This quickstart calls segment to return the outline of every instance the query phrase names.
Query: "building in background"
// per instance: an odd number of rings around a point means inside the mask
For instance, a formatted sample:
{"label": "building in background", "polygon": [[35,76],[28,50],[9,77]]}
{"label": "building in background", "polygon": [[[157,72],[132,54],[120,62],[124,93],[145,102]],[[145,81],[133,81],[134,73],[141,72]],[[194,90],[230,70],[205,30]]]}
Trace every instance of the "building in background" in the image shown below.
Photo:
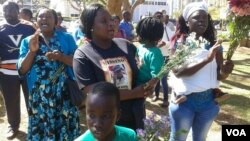
{"label": "building in background", "polygon": [[4,18],[3,17],[2,4],[0,4],[0,19]]}
{"label": "building in background", "polygon": [[[21,9],[22,8],[26,8],[31,9],[33,13],[36,13],[39,8],[43,7],[47,7],[53,9],[57,12],[61,12],[63,17],[79,17],[80,13],[81,12],[73,8],[70,4],[69,0],[13,0],[13,1],[18,3]],[[2,14],[2,9],[1,7],[0,18]],[[0,4],[4,2],[5,0],[1,0],[1,2]]]}
{"label": "building in background", "polygon": [[203,1],[207,3],[210,8],[212,7],[218,9],[218,11],[222,10],[222,11],[226,8],[227,4],[227,0],[167,0],[169,4],[170,10],[170,17],[173,17],[175,13],[176,13],[180,14],[186,4],[187,5],[188,3],[195,2],[199,2]]}
{"label": "building in background", "polygon": [[168,14],[169,12],[169,6],[167,1],[165,0],[144,0],[146,1],[142,4],[141,4],[135,8],[133,15],[133,22],[137,23],[142,17],[152,16],[156,11],[158,11],[165,10]]}
{"label": "building in background", "polygon": [[65,17],[78,18],[80,14],[81,11],[79,11],[73,8],[68,0],[50,0],[50,5],[48,6],[58,12],[61,12],[63,17]]}
{"label": "building in background", "polygon": [[50,0],[12,0],[18,3],[20,8],[26,8],[30,9],[33,13],[36,13],[39,8],[44,7],[48,7],[50,2]]}
{"label": "building in background", "polygon": [[[208,6],[216,8],[223,17],[225,17],[224,11],[226,7],[228,1],[224,0],[145,0],[145,2],[137,7],[136,8],[134,12],[133,19],[134,22],[138,22],[143,15],[146,16],[153,15],[151,14],[159,10],[165,9],[171,18],[175,18],[179,16],[182,11],[185,5],[191,2],[199,1],[203,1],[207,2]],[[24,7],[26,8],[30,8],[33,12],[34,13],[41,7],[46,6],[44,7],[49,7],[57,11],[57,12],[61,12],[63,17],[68,17],[72,18],[73,17],[78,18],[80,14],[81,10],[77,10],[71,6],[69,0],[12,0],[17,2],[20,6],[20,8]],[[134,0],[130,0],[130,3],[134,3],[136,1]],[[2,11],[0,11],[0,19],[2,16]],[[1,4],[2,3],[6,0],[0,0]],[[74,5],[79,7],[80,6],[74,3]],[[92,1],[96,1],[98,0],[94,0]]]}

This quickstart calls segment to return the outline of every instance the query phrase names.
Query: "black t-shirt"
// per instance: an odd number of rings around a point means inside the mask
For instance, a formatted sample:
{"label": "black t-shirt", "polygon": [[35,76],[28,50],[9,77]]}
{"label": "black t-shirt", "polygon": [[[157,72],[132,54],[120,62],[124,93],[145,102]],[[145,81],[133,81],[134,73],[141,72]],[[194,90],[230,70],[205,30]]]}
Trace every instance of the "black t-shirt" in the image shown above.
{"label": "black t-shirt", "polygon": [[[116,85],[120,89],[131,89],[135,86],[135,82],[138,71],[135,58],[136,48],[133,44],[127,42],[125,46],[118,46],[113,40],[111,48],[107,49],[102,49],[92,42],[89,43],[82,46],[77,49],[74,55],[73,64],[74,73],[76,77],[80,89],[82,89],[86,86],[93,84],[100,81],[105,81],[110,82]],[[119,39],[115,39],[117,40],[125,43],[125,40]]]}

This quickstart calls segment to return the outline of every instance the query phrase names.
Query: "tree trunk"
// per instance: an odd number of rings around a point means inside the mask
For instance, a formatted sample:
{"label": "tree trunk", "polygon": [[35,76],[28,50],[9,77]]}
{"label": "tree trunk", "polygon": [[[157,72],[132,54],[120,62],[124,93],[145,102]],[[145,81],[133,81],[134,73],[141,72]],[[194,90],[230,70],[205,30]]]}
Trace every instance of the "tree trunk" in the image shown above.
{"label": "tree trunk", "polygon": [[121,17],[121,9],[123,1],[124,0],[107,0],[107,6],[106,4],[108,11],[109,11],[111,15],[116,15],[120,17]]}
{"label": "tree trunk", "polygon": [[122,11],[126,10],[131,12],[132,16],[134,11],[134,10],[138,5],[142,4],[145,0],[136,0],[132,5],[132,7],[128,0],[107,0],[107,8],[111,15],[116,15],[120,17],[121,19],[122,17]]}
{"label": "tree trunk", "polygon": [[[100,0],[101,3],[106,4],[106,6],[111,15],[116,15],[120,17],[121,19],[122,17],[122,11],[126,10],[131,12],[132,15],[134,11],[134,10],[138,5],[142,4],[145,0],[137,0],[131,5],[129,2],[129,0]],[[79,11],[81,11],[81,9],[79,5],[74,5],[76,4],[72,1],[74,0],[68,0],[71,6],[75,9]],[[83,7],[85,7],[85,3],[86,5],[89,1],[94,2],[91,0],[82,0],[83,4]]]}

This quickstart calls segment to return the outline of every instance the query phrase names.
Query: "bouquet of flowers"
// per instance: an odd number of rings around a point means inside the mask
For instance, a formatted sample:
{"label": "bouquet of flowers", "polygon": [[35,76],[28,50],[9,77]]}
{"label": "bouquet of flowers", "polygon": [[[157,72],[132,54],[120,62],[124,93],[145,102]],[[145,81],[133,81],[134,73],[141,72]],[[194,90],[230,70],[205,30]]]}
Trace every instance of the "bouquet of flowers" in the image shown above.
{"label": "bouquet of flowers", "polygon": [[250,0],[228,0],[230,10],[228,18],[229,20],[229,27],[230,37],[229,35],[230,42],[228,51],[226,54],[226,59],[229,60],[231,59],[233,55],[241,40],[248,37],[249,36],[250,28]]}
{"label": "bouquet of flowers", "polygon": [[196,39],[196,33],[192,32],[186,39],[186,40],[185,44],[181,43],[182,42],[177,42],[177,47],[175,52],[173,56],[171,56],[170,60],[164,65],[158,74],[157,77],[159,80],[164,76],[168,74],[173,68],[180,68],[190,63],[195,63],[193,62],[189,62],[187,61],[191,59],[190,58],[196,55],[199,50],[200,49],[204,48],[205,44],[209,43],[208,42],[208,41],[201,37],[198,39]]}
{"label": "bouquet of flowers", "polygon": [[169,118],[168,120],[167,116],[160,116],[160,117],[154,113],[153,113],[150,115],[145,119],[144,118],[144,123],[145,129],[136,129],[137,135],[140,141],[160,141],[160,136],[163,137],[164,137],[164,141],[167,141],[169,136],[169,132],[168,134],[167,129],[169,129]]}
{"label": "bouquet of flowers", "polygon": [[[170,135],[168,131],[170,130],[170,121],[168,117],[163,115],[158,115],[153,112],[145,119],[144,118],[144,123],[145,129],[138,129],[136,130],[139,141],[168,141],[169,139],[169,135]],[[179,130],[178,132],[177,130],[176,136],[178,136],[181,134],[187,133],[187,131],[185,130]]]}

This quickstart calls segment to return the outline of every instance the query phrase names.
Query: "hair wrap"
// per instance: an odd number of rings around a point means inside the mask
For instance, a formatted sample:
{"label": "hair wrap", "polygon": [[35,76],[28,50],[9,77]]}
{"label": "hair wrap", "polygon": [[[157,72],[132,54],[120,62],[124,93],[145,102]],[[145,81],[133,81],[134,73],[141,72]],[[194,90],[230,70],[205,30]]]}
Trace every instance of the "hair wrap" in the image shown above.
{"label": "hair wrap", "polygon": [[186,8],[183,9],[183,11],[182,15],[185,20],[186,21],[187,21],[190,15],[196,11],[201,10],[206,11],[204,12],[208,13],[208,8],[206,3],[204,2],[192,2],[194,3],[190,3],[184,7]]}

